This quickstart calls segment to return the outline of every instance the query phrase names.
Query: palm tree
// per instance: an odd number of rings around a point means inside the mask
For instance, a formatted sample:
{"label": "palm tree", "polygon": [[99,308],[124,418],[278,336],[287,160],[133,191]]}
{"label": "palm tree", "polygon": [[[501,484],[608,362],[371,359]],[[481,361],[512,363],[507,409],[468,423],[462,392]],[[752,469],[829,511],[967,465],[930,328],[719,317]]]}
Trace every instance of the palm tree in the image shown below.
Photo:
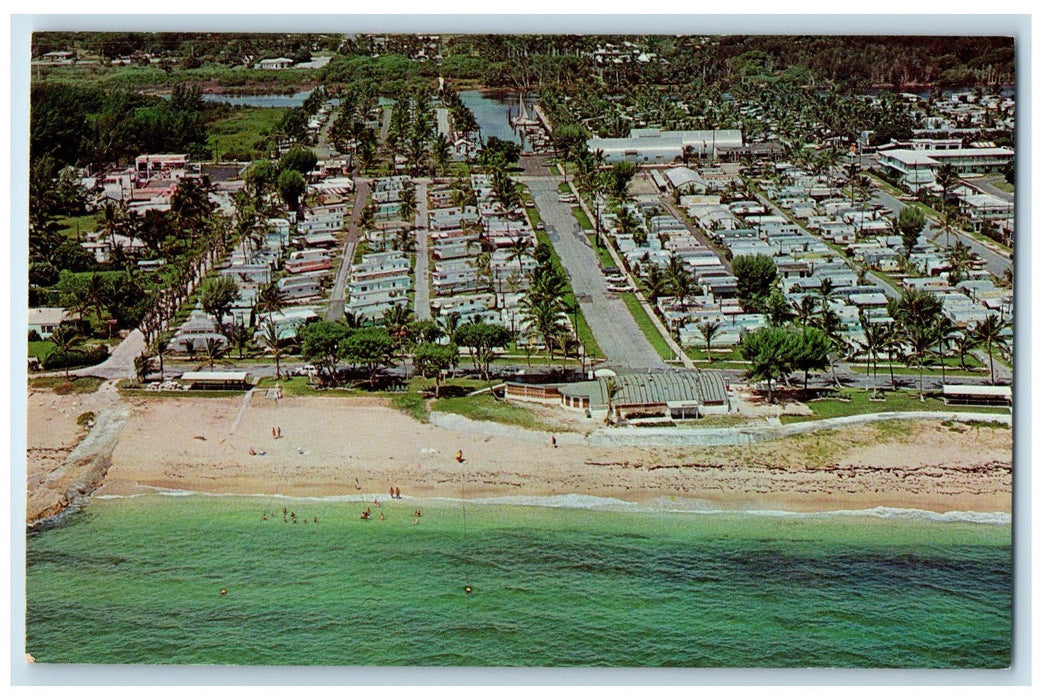
{"label": "palm tree", "polygon": [[276,367],[275,379],[278,380],[281,375],[280,361],[283,353],[293,342],[289,339],[283,339],[280,335],[278,328],[272,319],[268,318],[261,326],[259,338],[261,345],[272,354],[275,361]]}
{"label": "palm tree", "polygon": [[49,339],[55,346],[54,351],[61,354],[66,379],[69,380],[69,359],[68,355],[71,350],[83,340],[76,330],[74,326],[67,324],[60,324],[52,333]]}
{"label": "palm tree", "polygon": [[164,355],[168,348],[169,344],[169,340],[161,336],[156,339],[155,348],[156,346],[156,353],[159,361],[160,381],[165,381],[164,372]]}
{"label": "palm tree", "polygon": [[682,262],[675,254],[670,256],[665,271],[665,278],[668,282],[671,289],[682,307],[691,287],[691,280],[690,275]]}
{"label": "palm tree", "polygon": [[817,295],[820,300],[823,314],[830,309],[830,303],[835,300],[835,286],[830,276],[822,279],[818,290]]}
{"label": "palm tree", "polygon": [[1000,319],[996,314],[989,314],[986,319],[978,324],[972,333],[979,344],[984,346],[989,356],[990,376],[990,383],[995,385],[994,360],[994,352],[997,348],[1001,353],[1009,350],[1009,344],[1005,334],[1010,322]]}
{"label": "palm tree", "polygon": [[794,307],[797,317],[804,328],[815,316],[817,309],[817,298],[809,294],[805,294]]}
{"label": "palm tree", "polygon": [[878,395],[878,361],[880,354],[886,349],[886,335],[888,331],[884,324],[870,322],[864,313],[860,313],[859,317],[865,340],[860,343],[861,349],[868,354],[870,367],[873,373],[873,399]]}
{"label": "palm tree", "polygon": [[964,371],[968,369],[966,363],[966,355],[979,346],[979,342],[973,333],[967,330],[964,330],[954,335],[954,349],[959,354],[960,360],[960,366]]}
{"label": "palm tree", "polygon": [[508,250],[507,263],[517,261],[520,267],[525,257],[532,257],[533,245],[531,239],[526,236],[512,237]]}
{"label": "palm tree", "polygon": [[138,384],[144,384],[148,375],[155,371],[155,361],[153,357],[144,352],[142,352],[134,358],[134,369]]}
{"label": "palm tree", "polygon": [[958,174],[953,166],[950,162],[946,162],[939,167],[935,178],[936,182],[942,189],[941,207],[947,207],[948,201],[948,194],[951,189],[959,180]]}
{"label": "palm tree", "polygon": [[651,264],[646,267],[646,271],[641,281],[648,299],[651,304],[655,304],[658,298],[666,294],[669,289],[669,283],[662,271],[657,265]]}
{"label": "palm tree", "polygon": [[919,402],[925,402],[923,375],[925,365],[933,352],[933,346],[936,341],[936,327],[932,325],[911,325],[904,329],[904,340],[909,349],[905,362],[911,367],[913,363],[919,368]]}
{"label": "palm tree", "polygon": [[889,370],[891,381],[891,390],[896,390],[897,386],[894,371],[894,359],[902,352],[902,337],[899,329],[896,323],[890,322],[878,324],[882,329],[884,348],[887,353]]}
{"label": "palm tree", "polygon": [[721,324],[717,321],[704,321],[696,326],[698,330],[706,342],[707,356],[709,363],[713,361],[711,353],[711,344],[713,339],[719,330]]}
{"label": "palm tree", "polygon": [[222,359],[225,353],[227,348],[226,344],[216,337],[207,337],[204,350],[208,361],[209,367],[212,368],[214,364]]}
{"label": "palm tree", "polygon": [[523,317],[528,321],[532,329],[542,340],[548,352],[547,363],[548,371],[554,355],[555,344],[554,339],[559,335],[568,331],[564,323],[564,312],[560,301],[541,295],[534,295],[530,292],[521,300],[521,309]]}
{"label": "palm tree", "polygon": [[616,216],[616,223],[619,228],[621,234],[625,234],[635,232],[638,228],[640,223],[635,213],[628,207],[624,207]]}
{"label": "palm tree", "polygon": [[260,290],[257,295],[256,306],[257,311],[267,314],[269,321],[273,314],[281,312],[287,302],[287,296],[283,289],[282,290],[274,280]]}
{"label": "palm tree", "polygon": [[939,314],[935,319],[932,331],[936,334],[937,346],[936,354],[941,365],[942,377],[942,384],[946,383],[946,370],[945,359],[947,354],[946,343],[950,341],[954,329],[954,325],[948,317]]}
{"label": "palm tree", "polygon": [[614,400],[622,390],[622,387],[614,377],[608,377],[605,382],[604,389],[607,402],[607,414],[604,422],[607,424],[612,422],[612,416],[614,412]]}

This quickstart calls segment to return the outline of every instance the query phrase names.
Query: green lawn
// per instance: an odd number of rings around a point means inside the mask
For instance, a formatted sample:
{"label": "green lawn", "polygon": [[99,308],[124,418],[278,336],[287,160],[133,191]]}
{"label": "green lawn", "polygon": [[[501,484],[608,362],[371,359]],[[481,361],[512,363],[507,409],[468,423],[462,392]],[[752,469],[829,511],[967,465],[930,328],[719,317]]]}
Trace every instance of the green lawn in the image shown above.
{"label": "green lawn", "polygon": [[940,399],[928,396],[924,402],[919,401],[918,392],[911,390],[880,392],[881,401],[871,401],[872,392],[867,390],[843,389],[838,392],[838,397],[813,401],[806,404],[813,412],[813,416],[781,416],[782,423],[791,423],[838,417],[885,412],[943,411],[960,412],[981,412],[1009,415],[1009,409],[999,407],[948,406]]}
{"label": "green lawn", "polygon": [[598,246],[595,233],[588,233],[587,236],[589,242],[597,254],[600,264],[605,268],[612,268],[617,266],[609,251],[606,246]]}
{"label": "green lawn", "polygon": [[564,194],[568,194],[572,192],[567,180],[563,180],[563,181],[559,183],[557,188],[559,193]]}
{"label": "green lawn", "polygon": [[664,360],[675,360],[675,354],[652,321],[638,299],[635,293],[628,292],[619,294],[629,310],[631,315],[650,343]]}
{"label": "green lawn", "polygon": [[237,109],[229,116],[216,120],[210,125],[207,143],[210,153],[216,152],[220,159],[230,155],[243,160],[252,160],[266,155],[262,149],[257,148],[257,144],[271,134],[283,117],[287,108],[271,107],[243,107]]}
{"label": "green lawn", "polygon": [[594,226],[581,206],[577,205],[571,207],[571,210],[574,216],[584,231],[590,231],[594,230]]}
{"label": "green lawn", "polygon": [[552,431],[561,428],[541,420],[525,407],[503,400],[498,400],[487,393],[478,396],[446,398],[440,399],[433,403],[431,410],[441,412],[458,414],[474,420],[489,421],[519,426],[526,429]]}
{"label": "green lawn", "polygon": [[64,217],[60,217],[55,221],[59,227],[59,233],[71,240],[75,241],[77,237],[96,230],[98,218],[97,215],[92,213],[79,216]]}
{"label": "green lawn", "polygon": [[42,361],[44,359],[54,350],[54,344],[48,340],[43,340],[39,341],[28,341],[28,357],[36,357]]}

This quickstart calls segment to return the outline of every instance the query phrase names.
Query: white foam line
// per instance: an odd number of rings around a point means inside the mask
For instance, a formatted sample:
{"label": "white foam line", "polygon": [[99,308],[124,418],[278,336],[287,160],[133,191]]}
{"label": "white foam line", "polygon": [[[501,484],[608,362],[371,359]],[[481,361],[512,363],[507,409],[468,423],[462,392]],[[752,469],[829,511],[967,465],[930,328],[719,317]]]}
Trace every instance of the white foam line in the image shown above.
{"label": "white foam line", "polygon": [[[507,496],[464,499],[453,497],[433,497],[419,498],[404,496],[399,499],[417,502],[463,503],[476,505],[560,508],[606,511],[652,513],[656,512],[701,515],[719,515],[814,519],[871,517],[886,520],[957,522],[980,524],[1009,525],[1012,521],[1011,514],[999,511],[938,511],[880,506],[863,509],[846,509],[819,511],[762,510],[758,509],[732,510],[709,506],[693,499],[688,507],[662,499],[656,501],[636,502],[584,494],[563,494],[551,496]],[[154,492],[125,495],[99,495],[94,498],[105,500],[146,496],[237,498],[270,499],[317,502],[372,503],[375,499],[385,503],[391,500],[378,494],[346,494],[326,496],[290,496],[282,494],[242,494],[163,489],[155,488]]]}

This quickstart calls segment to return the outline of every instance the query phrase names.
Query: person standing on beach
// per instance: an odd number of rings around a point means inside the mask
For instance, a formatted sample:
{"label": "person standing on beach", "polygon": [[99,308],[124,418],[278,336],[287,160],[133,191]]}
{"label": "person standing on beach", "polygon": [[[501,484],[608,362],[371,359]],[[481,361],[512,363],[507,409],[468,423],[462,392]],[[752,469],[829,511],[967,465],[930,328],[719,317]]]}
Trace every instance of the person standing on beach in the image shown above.
{"label": "person standing on beach", "polygon": [[557,449],[557,443],[556,436],[552,435],[551,440],[553,448]]}
{"label": "person standing on beach", "polygon": [[400,490],[400,488],[396,487],[395,488],[395,493],[394,498],[397,499],[401,499]]}

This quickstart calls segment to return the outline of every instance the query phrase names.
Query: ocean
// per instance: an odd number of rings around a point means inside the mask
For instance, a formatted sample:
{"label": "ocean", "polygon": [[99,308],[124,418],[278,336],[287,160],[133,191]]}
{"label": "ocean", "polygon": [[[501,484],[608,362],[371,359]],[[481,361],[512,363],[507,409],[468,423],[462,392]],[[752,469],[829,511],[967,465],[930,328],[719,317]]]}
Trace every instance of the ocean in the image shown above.
{"label": "ocean", "polygon": [[[58,526],[27,535],[27,651],[43,663],[487,666],[766,667],[1001,668],[1011,664],[1012,531],[1007,517],[976,514],[938,515],[882,509],[860,513],[817,514],[690,512],[690,504],[668,500],[648,507],[580,497],[517,502],[401,499],[370,507],[372,519],[361,521],[362,501],[179,494],[93,500]],[[298,518],[283,522],[283,507]]]}

